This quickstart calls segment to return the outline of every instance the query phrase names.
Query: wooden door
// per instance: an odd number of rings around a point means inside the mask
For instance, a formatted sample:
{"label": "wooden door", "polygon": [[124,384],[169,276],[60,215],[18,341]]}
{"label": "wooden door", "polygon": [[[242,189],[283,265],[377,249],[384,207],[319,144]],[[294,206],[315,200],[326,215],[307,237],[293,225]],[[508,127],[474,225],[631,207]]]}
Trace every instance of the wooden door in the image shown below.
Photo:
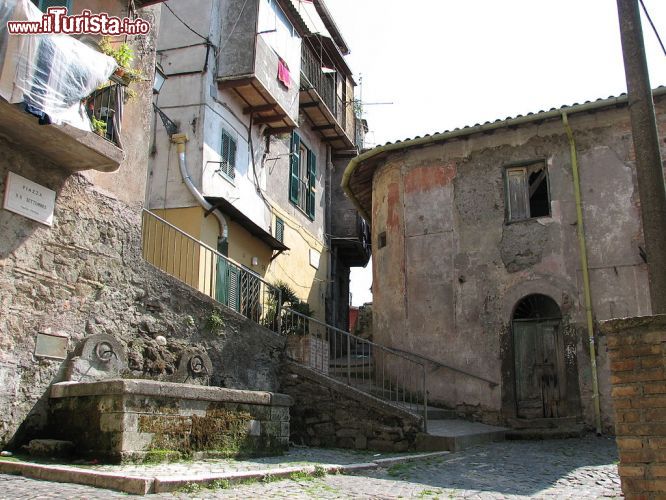
{"label": "wooden door", "polygon": [[564,379],[563,346],[559,329],[559,321],[517,320],[513,323],[517,416],[521,418],[550,418],[564,416],[564,399],[563,389],[566,385]]}

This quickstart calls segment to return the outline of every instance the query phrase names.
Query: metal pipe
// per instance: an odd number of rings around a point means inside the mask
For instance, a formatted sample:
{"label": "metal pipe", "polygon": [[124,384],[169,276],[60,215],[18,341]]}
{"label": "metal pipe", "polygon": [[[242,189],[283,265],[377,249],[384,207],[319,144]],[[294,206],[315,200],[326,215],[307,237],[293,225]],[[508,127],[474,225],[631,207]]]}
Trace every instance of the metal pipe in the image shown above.
{"label": "metal pipe", "polygon": [[220,239],[228,239],[228,225],[222,213],[206,200],[193,183],[187,168],[185,146],[188,139],[187,134],[174,134],[171,138],[172,143],[176,143],[179,160],[180,172],[184,182],[190,192],[200,205],[207,211],[212,211],[213,215],[217,218],[220,228]]}
{"label": "metal pipe", "polygon": [[591,369],[592,373],[593,397],[596,431],[597,435],[601,435],[601,418],[595,342],[591,295],[588,262],[582,205],[579,168],[578,162],[576,145],[572,130],[570,126],[566,112],[562,112],[561,115],[564,128],[569,142],[572,167],[572,174],[574,185],[574,191],[576,207],[577,223],[577,228],[579,243],[580,257],[583,277],[584,295],[587,327],[589,340]]}

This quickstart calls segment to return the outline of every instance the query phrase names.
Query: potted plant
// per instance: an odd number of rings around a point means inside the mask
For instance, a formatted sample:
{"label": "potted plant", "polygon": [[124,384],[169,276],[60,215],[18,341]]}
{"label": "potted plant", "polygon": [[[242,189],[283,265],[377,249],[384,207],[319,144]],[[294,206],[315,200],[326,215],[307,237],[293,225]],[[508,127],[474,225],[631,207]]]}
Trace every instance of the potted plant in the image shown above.
{"label": "potted plant", "polygon": [[98,135],[102,137],[106,137],[107,131],[107,124],[105,121],[97,119],[95,116],[91,116],[91,124],[94,132]]}

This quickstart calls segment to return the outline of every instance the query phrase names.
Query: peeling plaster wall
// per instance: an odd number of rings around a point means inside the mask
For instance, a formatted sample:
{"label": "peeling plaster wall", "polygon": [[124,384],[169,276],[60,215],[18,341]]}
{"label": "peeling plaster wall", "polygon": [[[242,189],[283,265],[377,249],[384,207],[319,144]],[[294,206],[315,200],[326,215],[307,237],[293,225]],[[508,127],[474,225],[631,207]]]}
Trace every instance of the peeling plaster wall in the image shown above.
{"label": "peeling plaster wall", "polygon": [[[378,167],[373,178],[373,256],[375,341],[426,356],[445,364],[498,383],[494,388],[482,381],[432,364],[428,375],[431,401],[456,407],[487,421],[502,421],[515,415],[513,348],[509,324],[516,303],[531,292],[550,295],[562,309],[567,375],[567,410],[572,416],[583,413],[588,424],[593,420],[590,383],[589,348],[584,318],[584,303],[569,145],[562,124],[556,120],[457,140],[393,154]],[[650,313],[646,268],[638,248],[643,245],[629,119],[626,109],[610,109],[591,114],[576,114],[570,117],[578,150],[595,320]],[[542,159],[547,162],[552,216],[506,224],[503,167],[517,162]],[[599,356],[604,426],[612,427],[604,339],[600,339]],[[666,101],[658,102],[658,120],[666,129]],[[379,234],[386,232],[386,247],[379,248]]]}

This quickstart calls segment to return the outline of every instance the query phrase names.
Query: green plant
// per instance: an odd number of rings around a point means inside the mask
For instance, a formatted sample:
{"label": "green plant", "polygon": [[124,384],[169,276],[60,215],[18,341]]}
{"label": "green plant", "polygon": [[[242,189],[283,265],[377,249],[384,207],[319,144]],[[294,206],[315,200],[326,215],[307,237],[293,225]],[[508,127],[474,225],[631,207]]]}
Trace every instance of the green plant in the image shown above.
{"label": "green plant", "polygon": [[99,45],[101,52],[115,59],[118,65],[126,69],[131,69],[131,63],[134,58],[134,53],[131,47],[126,43],[120,44],[117,48],[112,45],[109,37],[103,37]]}
{"label": "green plant", "polygon": [[316,478],[312,475],[311,475],[304,471],[297,471],[292,473],[291,473],[289,477],[292,481],[300,482],[305,481],[312,481]]}
{"label": "green plant", "polygon": [[323,466],[319,465],[316,465],[314,469],[313,476],[317,478],[325,477],[327,474],[326,470]]}
{"label": "green plant", "polygon": [[95,133],[99,135],[105,136],[107,132],[107,124],[104,120],[99,120],[93,116],[91,118],[91,124]]}
{"label": "green plant", "polygon": [[221,313],[218,309],[214,309],[209,315],[206,321],[206,326],[208,330],[212,333],[219,333],[224,326],[224,320]]}

